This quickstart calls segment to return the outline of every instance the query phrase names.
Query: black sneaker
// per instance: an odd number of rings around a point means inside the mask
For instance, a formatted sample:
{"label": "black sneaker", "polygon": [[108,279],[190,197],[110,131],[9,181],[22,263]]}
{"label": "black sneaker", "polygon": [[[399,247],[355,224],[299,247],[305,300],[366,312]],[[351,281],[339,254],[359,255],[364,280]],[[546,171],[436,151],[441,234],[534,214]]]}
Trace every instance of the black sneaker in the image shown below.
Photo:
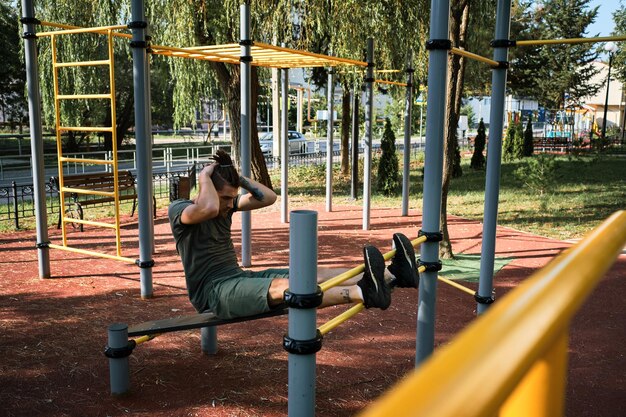
{"label": "black sneaker", "polygon": [[363,278],[356,284],[361,288],[363,295],[365,308],[370,308],[375,307],[384,310],[388,308],[391,302],[391,293],[389,285],[384,278],[384,272],[385,264],[384,257],[378,249],[371,245],[367,245],[363,248],[365,267]]}
{"label": "black sneaker", "polygon": [[404,288],[418,288],[419,284],[419,274],[417,269],[417,265],[415,257],[415,252],[411,241],[404,235],[400,233],[394,233],[393,238],[394,244],[396,249],[396,253],[388,269],[395,278],[391,283],[392,286]]}

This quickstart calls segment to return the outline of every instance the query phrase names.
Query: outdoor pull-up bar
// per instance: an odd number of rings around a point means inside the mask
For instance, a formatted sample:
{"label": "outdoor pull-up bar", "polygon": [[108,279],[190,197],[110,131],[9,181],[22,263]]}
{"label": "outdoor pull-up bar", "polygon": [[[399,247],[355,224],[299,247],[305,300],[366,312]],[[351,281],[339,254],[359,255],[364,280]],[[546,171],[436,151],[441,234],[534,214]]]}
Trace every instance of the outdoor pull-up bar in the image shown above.
{"label": "outdoor pull-up bar", "polygon": [[462,49],[453,46],[450,50],[451,53],[485,63],[492,67],[496,67],[500,65],[499,62]]}
{"label": "outdoor pull-up bar", "polygon": [[527,46],[540,45],[563,44],[569,44],[592,43],[596,43],[612,41],[626,41],[626,36],[611,36],[607,37],[579,38],[554,39],[536,40],[519,40],[513,42],[512,46]]}

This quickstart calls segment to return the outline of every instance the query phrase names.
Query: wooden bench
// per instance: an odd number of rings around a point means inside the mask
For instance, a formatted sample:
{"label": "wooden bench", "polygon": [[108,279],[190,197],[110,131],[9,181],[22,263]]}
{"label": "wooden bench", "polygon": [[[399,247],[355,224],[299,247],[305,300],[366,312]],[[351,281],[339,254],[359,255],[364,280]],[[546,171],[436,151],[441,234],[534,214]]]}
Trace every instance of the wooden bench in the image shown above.
{"label": "wooden bench", "polygon": [[[95,173],[90,173],[67,175],[63,176],[64,187],[69,188],[109,192],[113,192],[115,188],[114,175],[112,172],[97,172]],[[112,202],[115,200],[113,196],[105,196],[89,194],[71,193],[70,191],[71,206],[66,209],[66,217],[71,217],[83,219],[83,206]],[[137,194],[134,177],[130,171],[118,171],[118,193],[120,201],[133,200],[133,204],[131,212],[131,216],[133,216],[136,208],[137,200]],[[60,191],[60,186],[58,177],[51,177],[50,181],[52,188]],[[156,199],[153,195],[153,205],[154,215],[156,218]],[[59,213],[59,218],[57,228],[61,227],[63,213]],[[83,231],[83,224],[74,224],[74,227],[79,226],[81,231]]]}

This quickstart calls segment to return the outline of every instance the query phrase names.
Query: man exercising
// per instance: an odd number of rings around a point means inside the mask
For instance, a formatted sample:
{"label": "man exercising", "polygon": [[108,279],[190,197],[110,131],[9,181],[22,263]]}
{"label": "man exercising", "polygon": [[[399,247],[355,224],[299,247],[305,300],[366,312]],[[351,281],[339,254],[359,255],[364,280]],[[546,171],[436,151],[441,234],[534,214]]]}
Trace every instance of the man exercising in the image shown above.
{"label": "man exercising", "polygon": [[[243,270],[239,266],[231,236],[232,217],[234,212],[254,210],[273,204],[278,199],[273,190],[251,179],[239,175],[233,164],[230,155],[219,149],[212,159],[216,162],[203,168],[198,178],[199,192],[194,200],[175,200],[169,207],[168,214],[177,249],[183,264],[190,301],[198,312],[210,310],[223,319],[259,314],[283,306],[285,292],[288,288],[288,269],[269,269],[262,271]],[[396,233],[393,238],[397,251],[387,271],[382,254],[375,246],[367,245],[363,248],[365,268],[362,278],[354,285],[341,285],[329,289],[324,293],[321,308],[333,305],[363,302],[366,308],[388,309],[391,301],[391,286],[418,288],[419,279],[413,247],[406,236]],[[239,187],[246,189],[249,193],[239,194]]]}

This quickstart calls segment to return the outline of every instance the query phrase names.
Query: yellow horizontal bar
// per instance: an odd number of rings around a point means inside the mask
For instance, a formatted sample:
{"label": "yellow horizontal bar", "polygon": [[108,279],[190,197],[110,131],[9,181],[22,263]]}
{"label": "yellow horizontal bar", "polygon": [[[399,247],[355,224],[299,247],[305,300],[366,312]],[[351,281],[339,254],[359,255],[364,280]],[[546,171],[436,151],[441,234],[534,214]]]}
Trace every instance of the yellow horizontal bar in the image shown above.
{"label": "yellow horizontal bar", "polygon": [[[105,26],[86,28],[80,27],[76,27],[59,30],[55,31],[41,32],[37,34],[39,37],[44,36],[60,35],[82,33],[86,33],[107,34],[108,30],[124,30],[128,29],[128,25],[114,25],[112,26]],[[41,22],[42,26],[43,24],[48,22]],[[129,37],[132,35],[128,35]]]}
{"label": "yellow horizontal bar", "polygon": [[471,295],[475,295],[475,291],[472,290],[468,288],[453,281],[448,279],[441,276],[438,276],[438,280],[439,280],[447,284]]}
{"label": "yellow horizontal bar", "polygon": [[112,160],[88,159],[86,158],[60,157],[57,159],[61,162],[74,162],[87,164],[102,165],[111,165],[115,162]]}
{"label": "yellow horizontal bar", "polygon": [[111,61],[109,60],[97,60],[93,61],[83,61],[69,62],[55,63],[54,66],[57,67],[70,67],[93,66],[97,66],[110,65]]}
{"label": "yellow horizontal bar", "polygon": [[[291,49],[258,42],[255,42],[253,47],[257,47],[279,51],[288,52],[292,54],[305,55],[303,56],[318,58],[329,61],[334,61],[327,65],[331,66],[342,64],[346,64],[358,66],[367,67],[367,62],[344,58],[336,57],[304,51]],[[252,54],[254,57],[254,50]]]}
{"label": "yellow horizontal bar", "polygon": [[595,43],[613,41],[626,41],[626,36],[609,36],[607,37],[581,38],[548,39],[542,40],[519,40],[515,42],[516,46],[546,45],[551,44],[570,44],[591,43]]}
{"label": "yellow horizontal bar", "polygon": [[66,223],[75,223],[95,226],[99,227],[115,229],[117,228],[116,224],[92,221],[79,219],[63,217],[63,221]]}
{"label": "yellow horizontal bar", "polygon": [[58,249],[71,252],[78,253],[86,255],[94,256],[103,258],[116,260],[128,263],[135,264],[136,260],[130,258],[112,255],[107,254],[94,251],[76,248],[71,247],[67,246],[53,244],[49,244],[50,248]]}
{"label": "yellow horizontal bar", "polygon": [[133,339],[136,345],[139,345],[146,342],[151,340],[161,335],[162,334],[152,334],[150,335],[146,335]]}
{"label": "yellow horizontal bar", "polygon": [[471,417],[499,415],[498,410],[528,372],[554,345],[566,332],[573,316],[601,278],[612,265],[626,243],[626,210],[616,213],[569,250],[564,252],[505,296],[471,324],[448,345],[441,348],[399,384],[368,408],[360,417]]}
{"label": "yellow horizontal bar", "polygon": [[451,50],[452,53],[457,55],[462,56],[482,62],[487,64],[493,67],[497,67],[499,64],[498,62],[493,60],[476,54],[456,47],[452,47]]}
{"label": "yellow horizontal bar", "polygon": [[[319,285],[323,293],[324,292],[331,288],[336,286],[353,277],[363,272],[366,265],[362,264],[324,282]],[[425,236],[421,236],[411,242],[414,247],[420,244],[425,242],[427,238]],[[395,249],[391,251],[384,254],[383,256],[386,261],[390,260],[396,253]]]}
{"label": "yellow horizontal bar", "polygon": [[360,312],[365,308],[363,303],[358,303],[347,310],[341,314],[330,320],[326,323],[319,327],[318,329],[323,336],[341,324],[354,316]]}
{"label": "yellow horizontal bar", "polygon": [[58,94],[57,99],[111,99],[112,95],[110,94],[81,94],[79,95],[59,95]]}
{"label": "yellow horizontal bar", "polygon": [[379,83],[386,84],[402,86],[406,87],[407,85],[407,83],[384,80],[381,80],[377,79],[373,81],[376,83]]}
{"label": "yellow horizontal bar", "polygon": [[64,127],[60,126],[58,130],[65,131],[69,131],[90,132],[109,132],[113,131],[113,127],[82,127],[78,126],[74,127]]}
{"label": "yellow horizontal bar", "polygon": [[62,187],[61,191],[62,191],[66,193],[72,193],[88,195],[97,195],[110,197],[114,197],[116,193],[112,192],[86,189],[80,188]]}
{"label": "yellow horizontal bar", "polygon": [[[79,29],[82,27],[77,26],[58,23],[45,21],[41,21],[39,25],[44,26],[54,27],[62,29]],[[113,32],[112,35],[116,37],[132,38],[132,35],[117,32]],[[97,33],[108,34],[108,30],[103,30],[101,31],[97,31]],[[44,33],[50,33],[48,32],[41,32],[38,36]]]}

